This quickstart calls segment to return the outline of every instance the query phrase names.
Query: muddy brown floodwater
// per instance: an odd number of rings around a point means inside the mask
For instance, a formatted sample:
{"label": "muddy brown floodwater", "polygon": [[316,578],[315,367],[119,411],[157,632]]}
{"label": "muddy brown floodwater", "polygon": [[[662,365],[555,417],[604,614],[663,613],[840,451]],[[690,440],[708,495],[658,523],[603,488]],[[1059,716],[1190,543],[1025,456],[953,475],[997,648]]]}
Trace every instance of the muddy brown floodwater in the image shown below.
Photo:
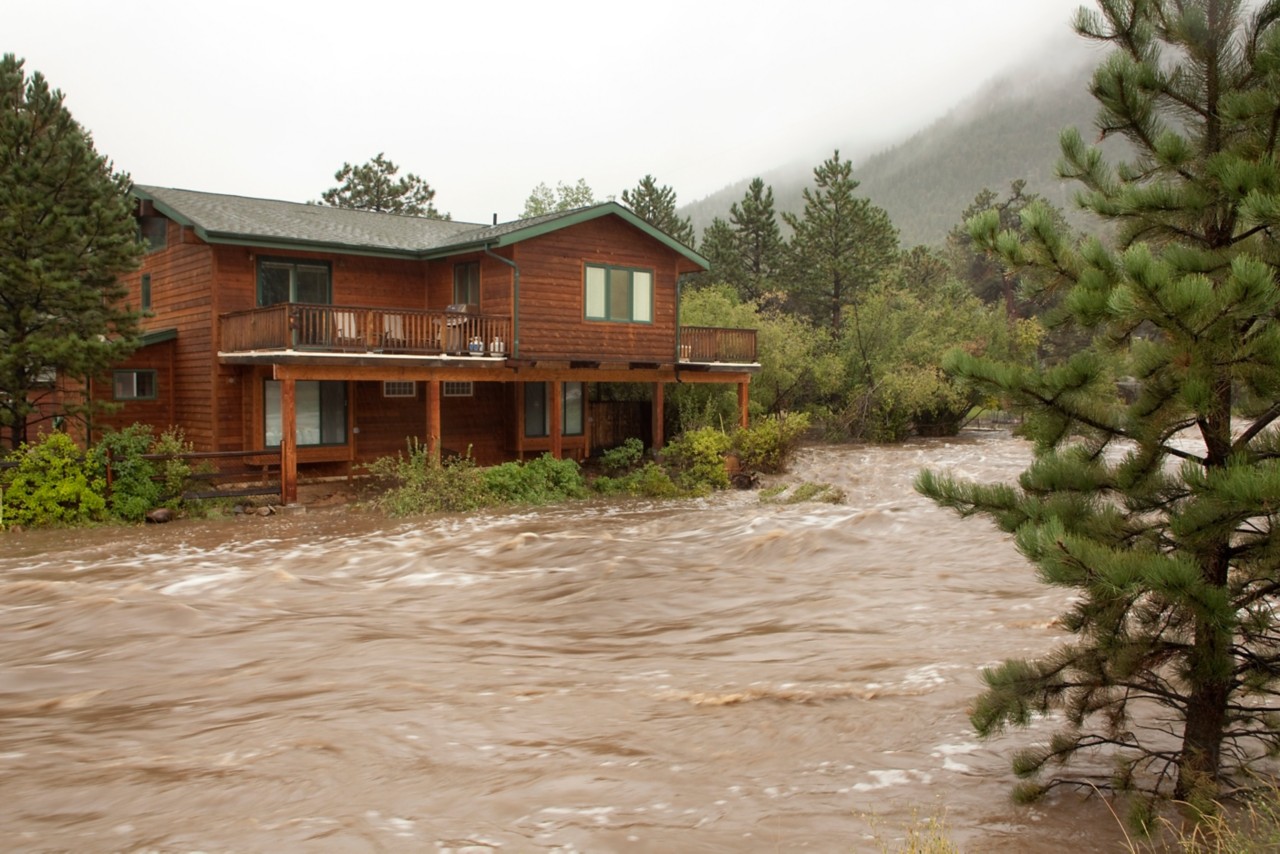
{"label": "muddy brown floodwater", "polygon": [[32,532],[0,536],[0,838],[8,851],[392,851],[611,852],[872,851],[901,837],[913,818],[943,815],[952,837],[969,851],[1114,851],[1123,836],[1102,802],[1066,796],[1032,808],[1011,805],[1008,753],[1027,733],[980,744],[965,717],[985,664],[1045,650],[1062,637],[1052,623],[1065,595],[1040,586],[1006,537],[982,520],[961,520],[912,492],[916,471],[926,465],[982,480],[1010,479],[1030,460],[1028,446],[1005,435],[976,435],[888,448],[844,447],[806,450],[791,477],[836,483],[848,492],[846,505],[769,506],[749,491],[678,502],[603,504],[398,522],[342,511],[83,532]]}

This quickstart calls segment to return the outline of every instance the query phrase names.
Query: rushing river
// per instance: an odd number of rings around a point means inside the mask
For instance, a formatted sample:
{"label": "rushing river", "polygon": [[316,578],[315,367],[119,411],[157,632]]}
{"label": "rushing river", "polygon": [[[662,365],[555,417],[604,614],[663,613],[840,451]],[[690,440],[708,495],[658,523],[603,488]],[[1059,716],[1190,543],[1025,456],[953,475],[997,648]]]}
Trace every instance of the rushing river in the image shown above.
{"label": "rushing river", "polygon": [[1066,796],[1032,808],[1011,805],[1008,754],[1028,733],[978,743],[965,714],[986,664],[1046,650],[1061,637],[1053,623],[1064,594],[1041,586],[1007,539],[984,520],[961,520],[913,493],[912,480],[923,465],[982,480],[1011,479],[1030,459],[1027,445],[1003,435],[977,435],[889,448],[844,447],[807,450],[788,477],[835,483],[847,491],[846,505],[767,506],[751,491],[680,502],[586,504],[528,512],[394,522],[342,509],[112,530],[0,534],[0,840],[12,851],[396,851],[607,852],[876,851],[900,838],[913,819],[943,816],[951,837],[969,851],[1114,851],[1123,836],[1102,802]]}

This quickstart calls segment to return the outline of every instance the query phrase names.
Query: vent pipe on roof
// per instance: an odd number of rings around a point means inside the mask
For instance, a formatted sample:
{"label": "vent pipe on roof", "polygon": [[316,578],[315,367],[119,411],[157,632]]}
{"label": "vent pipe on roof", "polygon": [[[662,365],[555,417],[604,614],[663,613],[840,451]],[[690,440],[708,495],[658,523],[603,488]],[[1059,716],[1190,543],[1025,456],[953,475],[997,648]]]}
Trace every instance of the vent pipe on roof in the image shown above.
{"label": "vent pipe on roof", "polygon": [[498,219],[496,211],[492,216],[492,223],[495,227],[498,223]]}

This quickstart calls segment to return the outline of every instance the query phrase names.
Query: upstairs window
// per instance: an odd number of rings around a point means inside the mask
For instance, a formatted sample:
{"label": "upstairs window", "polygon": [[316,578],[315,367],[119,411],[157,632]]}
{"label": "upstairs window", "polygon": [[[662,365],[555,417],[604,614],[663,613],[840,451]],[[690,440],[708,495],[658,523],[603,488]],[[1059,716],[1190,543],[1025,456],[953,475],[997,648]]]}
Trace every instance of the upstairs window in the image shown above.
{"label": "upstairs window", "polygon": [[585,270],[585,317],[590,320],[625,322],[651,323],[653,319],[653,275],[651,271],[627,268],[587,264]]}
{"label": "upstairs window", "polygon": [[480,305],[480,265],[478,261],[456,264],[454,268],[454,282],[453,303],[461,304]]}
{"label": "upstairs window", "polygon": [[148,253],[155,252],[167,247],[167,219],[159,216],[142,216],[137,219],[140,237]]}
{"label": "upstairs window", "polygon": [[113,372],[113,399],[118,400],[153,400],[157,398],[157,372],[153,370],[118,370]]}
{"label": "upstairs window", "polygon": [[144,273],[141,277],[140,293],[141,307],[142,312],[151,310],[152,286],[152,278],[150,273]]}
{"label": "upstairs window", "polygon": [[267,306],[289,302],[327,304],[331,303],[330,266],[325,263],[279,259],[260,259],[258,263],[258,306]]}

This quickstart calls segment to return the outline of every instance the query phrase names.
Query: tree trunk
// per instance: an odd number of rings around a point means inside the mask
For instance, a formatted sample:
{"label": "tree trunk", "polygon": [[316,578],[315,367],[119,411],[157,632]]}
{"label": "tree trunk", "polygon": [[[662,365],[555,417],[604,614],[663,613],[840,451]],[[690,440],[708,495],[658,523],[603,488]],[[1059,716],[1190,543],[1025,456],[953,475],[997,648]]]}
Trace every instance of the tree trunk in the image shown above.
{"label": "tree trunk", "polygon": [[[1222,742],[1227,720],[1227,707],[1231,691],[1230,679],[1220,674],[1230,673],[1230,634],[1198,618],[1193,650],[1192,675],[1193,685],[1187,704],[1175,797],[1183,801],[1208,784],[1217,784],[1219,778]],[[1215,785],[1209,791],[1217,792]]]}
{"label": "tree trunk", "polygon": [[[1218,781],[1221,764],[1221,748],[1227,721],[1227,710],[1232,691],[1233,666],[1232,651],[1233,629],[1221,627],[1230,624],[1229,614],[1198,615],[1195,620],[1195,634],[1189,661],[1190,692],[1187,702],[1175,797],[1184,799]],[[1231,384],[1229,378],[1220,375],[1214,386],[1214,404],[1210,412],[1201,422],[1201,434],[1206,446],[1205,466],[1211,470],[1224,467],[1231,452]],[[1201,578],[1206,585],[1221,589],[1227,588],[1230,566],[1230,545],[1227,533],[1222,533],[1200,554]],[[1217,794],[1217,786],[1207,789]]]}

